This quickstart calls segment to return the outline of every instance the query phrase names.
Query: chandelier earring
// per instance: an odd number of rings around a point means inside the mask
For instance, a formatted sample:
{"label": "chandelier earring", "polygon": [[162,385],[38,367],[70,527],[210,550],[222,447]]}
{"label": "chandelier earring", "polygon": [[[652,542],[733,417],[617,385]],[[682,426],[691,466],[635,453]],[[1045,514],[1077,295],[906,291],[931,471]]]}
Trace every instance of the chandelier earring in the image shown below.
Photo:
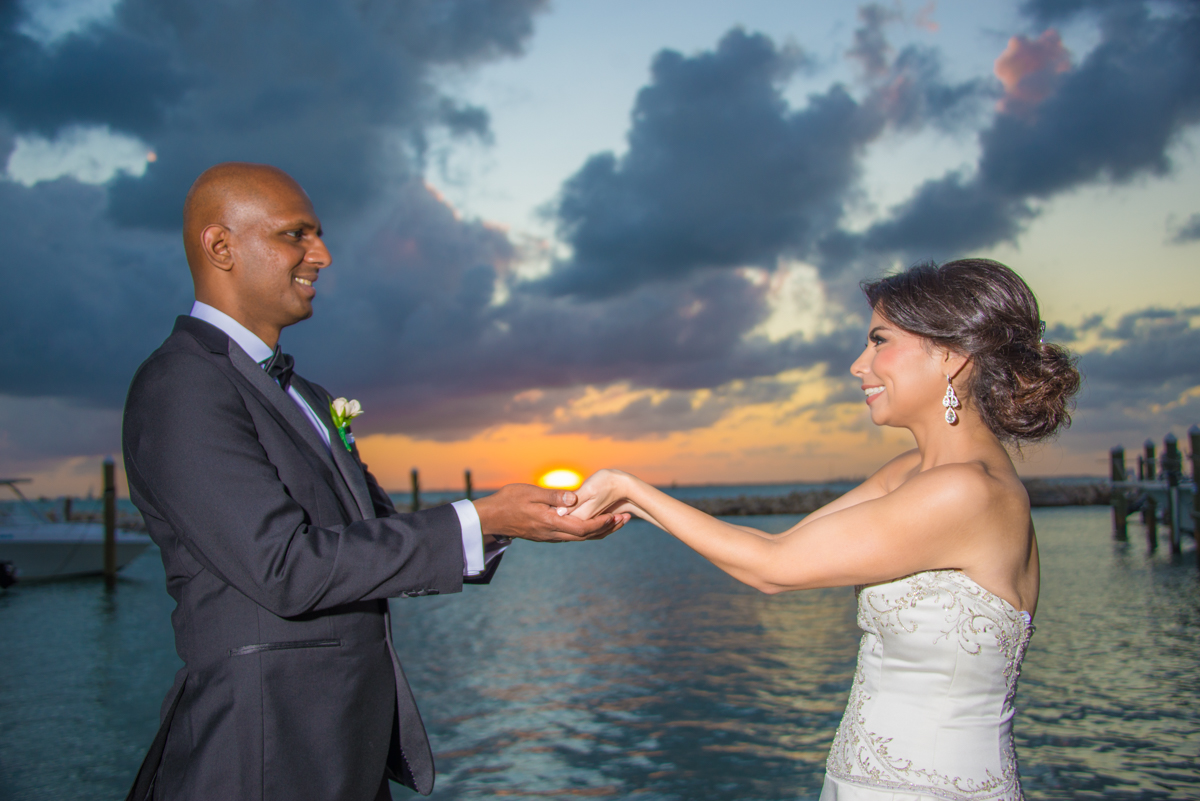
{"label": "chandelier earring", "polygon": [[947,423],[952,425],[957,421],[958,417],[954,409],[962,407],[952,385],[951,380],[951,376],[947,375],[947,390],[941,402],[945,408],[945,419]]}

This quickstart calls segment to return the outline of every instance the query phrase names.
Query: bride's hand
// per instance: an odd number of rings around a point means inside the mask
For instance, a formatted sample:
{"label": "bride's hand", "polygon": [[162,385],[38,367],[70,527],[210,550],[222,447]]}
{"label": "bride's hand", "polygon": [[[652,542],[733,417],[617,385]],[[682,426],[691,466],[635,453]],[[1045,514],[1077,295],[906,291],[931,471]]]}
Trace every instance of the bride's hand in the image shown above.
{"label": "bride's hand", "polygon": [[558,511],[560,515],[570,514],[572,516],[587,519],[606,513],[629,513],[640,516],[639,511],[627,498],[627,487],[631,476],[621,471],[612,469],[601,469],[588,478],[579,489],[575,490],[578,501],[573,508],[560,507]]}

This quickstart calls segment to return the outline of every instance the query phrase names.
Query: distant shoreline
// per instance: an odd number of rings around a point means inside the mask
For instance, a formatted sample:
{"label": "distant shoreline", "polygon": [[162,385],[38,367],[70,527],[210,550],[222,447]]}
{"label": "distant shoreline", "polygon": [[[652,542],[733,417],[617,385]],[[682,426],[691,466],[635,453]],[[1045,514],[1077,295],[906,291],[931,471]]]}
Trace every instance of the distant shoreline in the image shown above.
{"label": "distant shoreline", "polygon": [[[742,495],[735,497],[691,498],[682,500],[691,506],[714,516],[774,515],[783,514],[808,514],[834,500],[843,493],[830,490],[798,491],[779,496]],[[1075,506],[1109,505],[1111,488],[1109,481],[1099,478],[1084,482],[1078,476],[1065,479],[1027,478],[1022,480],[1029,495],[1031,506],[1037,508]]]}
{"label": "distant shoreline", "polygon": [[[733,489],[741,487],[768,487],[807,486],[816,488],[846,485],[856,485],[862,483],[867,477],[838,477],[825,480],[770,481],[682,483],[654,484],[656,488],[665,491],[679,490],[724,489]],[[1049,484],[1108,484],[1108,479],[1101,475],[1064,475],[1062,476],[1022,476],[1023,483],[1042,482]],[[421,488],[422,495],[442,496],[462,493],[462,488],[458,487],[448,488]],[[387,491],[390,497],[408,496],[411,492],[407,489]],[[497,488],[478,488],[474,489],[477,495],[492,494]]]}
{"label": "distant shoreline", "polygon": [[[826,482],[783,482],[736,484],[703,484],[658,486],[669,494],[680,491],[686,493],[679,500],[714,516],[773,515],[784,514],[808,514],[841,496],[854,484],[861,483],[862,479],[840,479]],[[1073,506],[1109,505],[1111,489],[1108,479],[1094,476],[1062,476],[1058,477],[1028,477],[1022,479],[1030,498],[1031,506],[1037,508]],[[438,506],[462,497],[462,490],[430,490],[422,493],[422,509]],[[771,494],[736,492],[740,488],[753,489],[790,486],[802,487],[791,492]],[[411,497],[408,492],[394,492],[389,494],[400,509],[407,509]],[[713,489],[713,495],[697,495],[698,490]],[[478,490],[475,497],[481,497],[495,490]]]}
{"label": "distant shoreline", "polygon": [[[740,484],[706,484],[661,486],[661,490],[670,493],[684,489],[686,496],[678,499],[713,516],[808,514],[844,494],[848,484],[859,483],[861,479],[840,479],[827,482],[783,482]],[[1031,477],[1022,479],[1030,498],[1031,506],[1037,508],[1073,506],[1110,505],[1111,484],[1106,478],[1083,476]],[[145,525],[139,512],[124,498],[118,501],[118,528],[133,531],[145,531]],[[100,500],[72,499],[76,505],[71,514],[71,521],[102,522]],[[433,508],[463,497],[462,490],[429,490],[422,493],[422,508]],[[63,498],[52,501],[40,499],[36,502],[51,521],[61,520]],[[730,494],[740,489],[797,486],[804,487],[791,492],[775,494]],[[408,511],[411,500],[409,492],[391,492],[390,496],[401,511]],[[694,496],[695,491],[710,489],[723,494]],[[494,490],[483,489],[475,491],[476,498],[491,494]],[[12,501],[0,505],[14,508],[20,502]]]}

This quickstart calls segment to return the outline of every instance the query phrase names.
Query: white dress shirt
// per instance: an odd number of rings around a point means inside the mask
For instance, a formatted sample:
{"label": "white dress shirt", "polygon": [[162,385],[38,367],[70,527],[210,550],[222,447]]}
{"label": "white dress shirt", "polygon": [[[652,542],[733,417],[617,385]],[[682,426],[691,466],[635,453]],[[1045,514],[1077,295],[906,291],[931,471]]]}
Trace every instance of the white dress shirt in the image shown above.
{"label": "white dress shirt", "polygon": [[[485,554],[479,516],[472,502],[464,499],[451,504],[459,518],[464,558],[463,576],[474,576],[483,572],[488,562],[504,550],[504,546],[499,545]],[[228,315],[200,301],[195,301],[189,315],[204,321],[220,329],[232,339],[253,359],[261,364],[272,356],[273,350],[254,334]],[[306,416],[321,436],[327,448],[331,448],[331,435],[325,425],[293,386],[288,386],[287,393]]]}

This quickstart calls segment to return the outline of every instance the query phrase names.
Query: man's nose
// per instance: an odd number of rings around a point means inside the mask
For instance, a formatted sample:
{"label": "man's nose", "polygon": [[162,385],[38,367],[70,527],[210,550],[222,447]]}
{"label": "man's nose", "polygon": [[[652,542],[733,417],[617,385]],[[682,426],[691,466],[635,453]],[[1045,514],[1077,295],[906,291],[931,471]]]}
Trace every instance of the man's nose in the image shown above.
{"label": "man's nose", "polygon": [[319,269],[329,266],[332,261],[332,257],[322,238],[316,236],[314,245],[309,251],[306,257],[306,261]]}

